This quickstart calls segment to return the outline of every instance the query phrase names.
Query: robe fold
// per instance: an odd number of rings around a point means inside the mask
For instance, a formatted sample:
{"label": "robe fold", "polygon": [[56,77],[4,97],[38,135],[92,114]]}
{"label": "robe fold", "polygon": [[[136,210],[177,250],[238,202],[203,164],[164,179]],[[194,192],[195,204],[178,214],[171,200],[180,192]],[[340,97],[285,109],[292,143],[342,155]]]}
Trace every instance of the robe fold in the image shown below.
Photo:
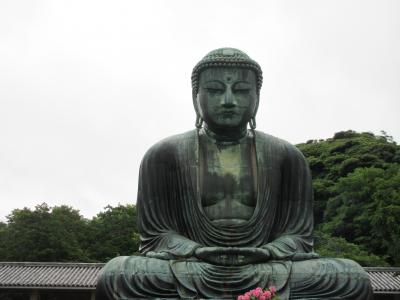
{"label": "robe fold", "polygon": [[[282,299],[307,299],[306,295],[322,299],[338,299],[352,291],[352,299],[368,299],[372,293],[366,273],[356,263],[345,269],[350,264],[342,260],[332,260],[316,259],[317,255],[313,251],[313,228],[312,183],[309,168],[304,157],[296,147],[282,140],[258,131],[249,131],[253,136],[257,166],[257,200],[253,216],[245,223],[234,225],[216,225],[206,216],[201,203],[199,184],[199,132],[194,130],[161,141],[148,150],[144,157],[140,168],[137,207],[139,229],[141,240],[140,252],[146,256],[162,255],[165,259],[145,257],[120,257],[108,263],[99,281],[97,299],[172,298],[232,298],[258,286],[264,288],[275,284]],[[271,262],[240,266],[222,266],[205,263],[194,258],[194,249],[205,246],[266,248],[271,252]],[[329,281],[328,289],[324,289],[324,280]],[[319,271],[320,277],[314,277]]]}
{"label": "robe fold", "polygon": [[313,247],[312,233],[313,229],[312,195],[311,178],[308,166],[301,152],[295,147],[281,140],[259,132],[255,132],[255,140],[258,172],[257,176],[258,186],[255,212],[249,221],[243,225],[231,226],[214,225],[207,217],[202,208],[198,181],[199,160],[197,131],[190,132],[164,140],[152,147],[146,154],[142,162],[140,171],[137,206],[138,212],[138,225],[141,236],[141,254],[149,251],[166,252],[177,257],[191,257],[194,249],[200,246],[245,247],[265,247],[271,250],[274,259],[289,259],[298,255],[310,253]]}

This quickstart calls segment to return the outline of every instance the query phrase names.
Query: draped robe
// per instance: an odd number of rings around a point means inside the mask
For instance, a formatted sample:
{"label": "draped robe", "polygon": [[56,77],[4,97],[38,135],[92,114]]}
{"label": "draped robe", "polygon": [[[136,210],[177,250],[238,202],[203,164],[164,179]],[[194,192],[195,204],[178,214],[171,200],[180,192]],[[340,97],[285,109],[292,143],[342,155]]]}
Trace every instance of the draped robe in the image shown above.
{"label": "draped robe", "polygon": [[[137,206],[138,224],[141,240],[140,252],[145,256],[154,253],[165,255],[166,260],[140,256],[120,257],[111,260],[105,267],[99,279],[97,290],[97,299],[174,298],[233,298],[252,288],[275,285],[282,299],[368,299],[371,295],[371,287],[367,275],[359,265],[349,260],[337,259],[319,259],[313,251],[313,222],[311,177],[305,158],[297,148],[282,140],[258,131],[249,131],[253,135],[257,165],[257,200],[253,216],[246,223],[234,225],[216,225],[206,216],[201,203],[199,187],[199,147],[198,130],[192,131],[165,139],[153,146],[144,156],[140,169]],[[266,248],[271,252],[271,261],[239,266],[227,266],[215,265],[200,261],[194,257],[195,248],[206,246]]]}

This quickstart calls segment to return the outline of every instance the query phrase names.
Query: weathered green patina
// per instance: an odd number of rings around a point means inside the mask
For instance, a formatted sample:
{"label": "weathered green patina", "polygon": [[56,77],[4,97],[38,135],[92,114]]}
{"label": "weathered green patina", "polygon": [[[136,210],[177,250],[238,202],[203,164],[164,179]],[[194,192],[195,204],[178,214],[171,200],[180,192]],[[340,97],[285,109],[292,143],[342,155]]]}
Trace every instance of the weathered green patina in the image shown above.
{"label": "weathered green patina", "polygon": [[367,275],[359,265],[351,260],[320,258],[313,251],[313,235],[312,188],[309,168],[302,154],[292,145],[282,140],[255,130],[255,121],[262,82],[262,73],[259,65],[238,49],[225,48],[212,51],[194,68],[192,76],[193,99],[197,117],[195,130],[167,138],[153,146],[146,154],[141,164],[137,204],[142,256],[118,257],[107,263],[99,279],[96,296],[98,300],[149,298],[233,298],[255,287],[276,286],[281,299],[370,299],[372,294],[370,283]]}

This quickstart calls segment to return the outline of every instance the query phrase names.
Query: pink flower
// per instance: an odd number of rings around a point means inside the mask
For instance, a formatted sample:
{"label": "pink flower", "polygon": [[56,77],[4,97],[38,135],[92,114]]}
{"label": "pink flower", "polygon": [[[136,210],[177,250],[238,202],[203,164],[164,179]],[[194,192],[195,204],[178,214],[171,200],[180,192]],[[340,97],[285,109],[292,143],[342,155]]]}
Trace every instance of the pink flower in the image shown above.
{"label": "pink flower", "polygon": [[271,299],[272,297],[272,295],[270,291],[265,291],[263,294],[263,296],[267,299]]}
{"label": "pink flower", "polygon": [[276,292],[276,287],[275,286],[271,286],[270,285],[269,290],[272,294],[275,294]]}
{"label": "pink flower", "polygon": [[252,296],[255,296],[257,299],[262,293],[262,289],[256,289],[251,291]]}
{"label": "pink flower", "polygon": [[264,300],[275,299],[275,295],[277,290],[275,286],[270,286],[269,288],[264,291],[261,287],[258,287],[247,292],[243,295],[239,295],[236,300]]}

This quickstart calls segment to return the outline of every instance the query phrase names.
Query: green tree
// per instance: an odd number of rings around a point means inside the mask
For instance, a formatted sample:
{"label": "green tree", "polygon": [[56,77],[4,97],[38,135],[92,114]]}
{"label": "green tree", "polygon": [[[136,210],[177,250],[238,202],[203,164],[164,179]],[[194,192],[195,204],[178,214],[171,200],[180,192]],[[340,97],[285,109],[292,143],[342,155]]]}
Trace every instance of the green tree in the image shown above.
{"label": "green tree", "polygon": [[4,259],[6,256],[7,251],[5,247],[6,243],[6,238],[7,224],[3,222],[0,222],[0,260],[4,260]]}
{"label": "green tree", "polygon": [[4,239],[3,247],[4,251],[2,260],[11,261],[85,261],[89,259],[80,245],[82,240],[87,229],[87,221],[80,215],[78,211],[66,206],[61,206],[52,208],[44,203],[37,206],[32,210],[27,208],[21,209],[15,209],[8,217],[8,224],[3,230],[2,235]]}
{"label": "green tree", "polygon": [[133,205],[118,205],[117,207],[107,206],[104,211],[100,213],[89,222],[90,229],[88,251],[91,259],[98,261],[106,261],[118,255],[130,255],[138,253],[139,241],[139,236],[137,232],[136,219],[136,207]]}
{"label": "green tree", "polygon": [[360,168],[340,179],[334,188],[337,196],[329,198],[325,214],[326,221],[322,227],[323,231],[339,237],[344,237],[346,240],[360,245],[377,255],[386,256],[390,263],[396,265],[400,265],[400,224],[398,220],[400,213],[400,166],[396,164],[385,170],[377,168]]}
{"label": "green tree", "polygon": [[369,253],[356,244],[348,242],[344,238],[340,237],[333,237],[325,233],[316,231],[315,236],[315,249],[318,254],[322,257],[327,257],[344,258],[351,259],[356,261],[363,266],[367,267],[372,266],[389,266],[385,259],[376,255]]}
{"label": "green tree", "polygon": [[386,259],[387,262],[393,265],[400,265],[399,252],[400,242],[400,235],[398,221],[400,202],[399,204],[400,179],[398,175],[400,159],[400,147],[394,142],[392,137],[383,132],[380,136],[367,132],[359,133],[350,130],[336,133],[333,137],[325,140],[311,140],[304,144],[298,144],[299,149],[304,153],[309,162],[313,177],[314,197],[314,216],[316,228],[321,230],[328,236],[335,238],[343,238],[348,242],[356,244],[362,250]]}

